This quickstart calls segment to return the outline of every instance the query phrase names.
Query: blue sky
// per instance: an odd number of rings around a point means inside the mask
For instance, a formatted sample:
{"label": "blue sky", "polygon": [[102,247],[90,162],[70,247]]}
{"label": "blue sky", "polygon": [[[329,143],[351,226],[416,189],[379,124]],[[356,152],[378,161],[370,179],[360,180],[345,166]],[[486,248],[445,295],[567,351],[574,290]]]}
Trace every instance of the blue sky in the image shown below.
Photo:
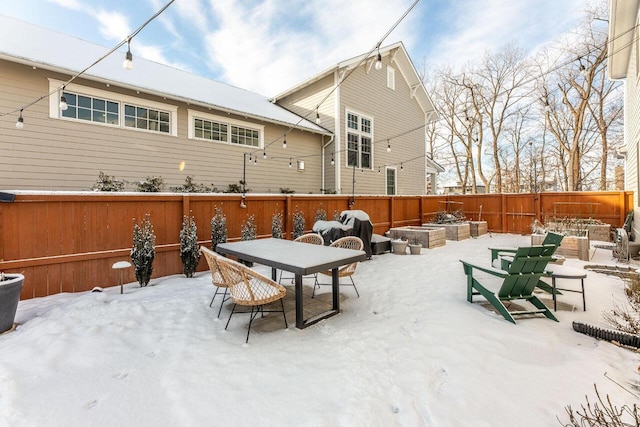
{"label": "blue sky", "polygon": [[[176,0],[167,10],[132,40],[131,47],[134,57],[142,57],[179,68],[268,96],[272,96],[344,60],[370,50],[411,5],[413,0]],[[426,62],[430,66],[449,65],[457,67],[477,58],[488,50],[514,41],[530,52],[573,29],[587,1],[583,0],[421,0],[382,45],[403,41],[417,68]],[[114,46],[166,4],[168,0],[0,0],[0,13],[109,47]],[[20,39],[26,35],[16,35],[16,44]]]}

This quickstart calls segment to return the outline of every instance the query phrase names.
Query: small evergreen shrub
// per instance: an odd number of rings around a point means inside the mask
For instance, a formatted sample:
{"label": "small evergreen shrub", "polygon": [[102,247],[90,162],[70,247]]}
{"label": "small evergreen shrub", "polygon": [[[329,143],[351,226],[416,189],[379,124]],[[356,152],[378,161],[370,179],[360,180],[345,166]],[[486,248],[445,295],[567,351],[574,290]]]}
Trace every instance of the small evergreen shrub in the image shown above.
{"label": "small evergreen shrub", "polygon": [[137,191],[142,192],[161,192],[164,186],[163,178],[160,176],[149,176],[142,180],[137,182]]}
{"label": "small evergreen shrub", "polygon": [[294,194],[295,192],[295,190],[293,190],[287,187],[288,188],[280,188],[280,193],[283,194]]}
{"label": "small evergreen shrub", "polygon": [[334,210],[332,220],[335,221],[340,221],[340,212],[339,212],[336,210]]}
{"label": "small evergreen shrub", "polygon": [[197,239],[197,227],[193,216],[190,211],[190,216],[184,215],[183,218],[182,228],[180,232],[180,254],[183,266],[183,272],[187,278],[192,278],[194,273],[196,270],[201,256]]}
{"label": "small evergreen shrub", "polygon": [[281,212],[277,212],[273,214],[272,219],[272,237],[274,238],[283,239],[283,213]]}
{"label": "small evergreen shrub", "polygon": [[245,241],[246,240],[252,240],[256,239],[257,235],[257,228],[255,224],[255,217],[252,215],[247,215],[247,220],[242,222],[241,229],[241,240]]}
{"label": "small evergreen shrub", "polygon": [[171,191],[181,193],[203,193],[216,192],[217,188],[213,186],[208,186],[202,183],[195,183],[190,175],[185,178],[185,184],[181,185],[182,186],[171,187]]}
{"label": "small evergreen shrub", "polygon": [[223,192],[228,193],[237,193],[250,192],[251,190],[252,189],[246,188],[243,192],[243,186],[247,185],[244,181],[240,180],[238,184],[232,183],[233,184],[228,184],[228,188]]}
{"label": "small evergreen shrub", "polygon": [[327,213],[322,207],[318,209],[315,214],[315,221],[326,221],[327,219]]}
{"label": "small evergreen shrub", "polygon": [[222,209],[216,206],[214,209],[214,215],[211,220],[211,231],[212,249],[215,251],[218,244],[221,243],[226,243],[227,239],[227,232],[226,217],[223,212]]}
{"label": "small evergreen shrub", "polygon": [[113,176],[106,175],[104,172],[100,171],[97,179],[95,184],[90,188],[94,191],[101,192],[114,192],[123,191],[125,184],[125,182],[117,179]]}
{"label": "small evergreen shrub", "polygon": [[156,238],[153,226],[150,221],[150,214],[147,213],[139,226],[133,219],[133,246],[131,252],[131,259],[134,266],[135,274],[136,278],[142,287],[148,286],[153,270],[153,263],[155,256],[155,248]]}
{"label": "small evergreen shrub", "polygon": [[303,213],[296,210],[293,215],[293,235],[294,239],[304,234],[305,226],[305,222],[304,215]]}

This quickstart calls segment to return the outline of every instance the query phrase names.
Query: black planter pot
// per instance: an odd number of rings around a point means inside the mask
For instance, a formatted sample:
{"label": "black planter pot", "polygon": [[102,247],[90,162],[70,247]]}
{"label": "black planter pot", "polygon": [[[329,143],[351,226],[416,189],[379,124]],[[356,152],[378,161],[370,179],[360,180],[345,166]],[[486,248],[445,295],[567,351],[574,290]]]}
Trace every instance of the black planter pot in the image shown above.
{"label": "black planter pot", "polygon": [[5,274],[5,280],[0,282],[0,334],[10,330],[13,326],[16,313],[24,280],[24,276],[20,274]]}

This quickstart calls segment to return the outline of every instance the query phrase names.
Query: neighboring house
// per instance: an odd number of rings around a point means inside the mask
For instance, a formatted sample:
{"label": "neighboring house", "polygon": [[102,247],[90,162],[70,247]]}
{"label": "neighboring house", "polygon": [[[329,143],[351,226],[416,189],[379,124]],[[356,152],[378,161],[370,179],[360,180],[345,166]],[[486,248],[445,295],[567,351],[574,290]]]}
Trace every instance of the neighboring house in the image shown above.
{"label": "neighboring house", "polygon": [[[399,42],[375,51],[368,56],[363,55],[341,62],[277,96],[271,100],[304,117],[314,119],[318,116],[323,127],[334,133],[333,138],[322,147],[324,169],[323,188],[343,193],[384,194],[424,194],[427,187],[426,183],[427,171],[435,178],[434,174],[444,170],[426,156],[425,126],[437,118],[437,114],[421,80],[403,45]],[[382,67],[376,66],[377,55],[381,55]],[[355,187],[353,181],[354,167],[356,171]],[[430,188],[437,188],[434,181]]]}
{"label": "neighboring house", "polygon": [[[443,194],[447,195],[448,194],[463,194],[463,188],[462,184],[458,183],[459,184],[445,186],[443,187],[444,191]],[[485,194],[486,192],[485,186],[482,184],[478,184],[476,187],[476,194]],[[465,189],[464,194],[473,194],[473,185],[467,185]]]}
{"label": "neighboring house", "polygon": [[639,33],[640,15],[640,0],[610,0],[610,13],[608,50],[609,54],[607,66],[609,78],[613,80],[624,80],[624,130],[625,148],[618,151],[625,156],[625,175],[624,180],[625,190],[634,191],[634,225],[633,236],[636,240],[640,240],[640,181],[639,177],[640,163],[640,39]]}
{"label": "neighboring house", "polygon": [[[342,170],[340,160],[333,166],[321,154],[342,136],[334,135],[328,120],[319,125],[300,116],[300,112],[260,95],[167,66],[134,57],[132,71],[122,68],[124,53],[114,52],[61,90],[62,85],[77,73],[107,53],[107,48],[4,16],[0,17],[0,189],[78,190],[89,189],[94,183],[100,171],[132,183],[150,176],[162,176],[168,187],[183,184],[188,175],[196,182],[214,185],[220,190],[245,178],[252,192],[280,192],[280,188],[289,188],[299,193],[318,193],[325,189],[351,193],[351,185],[334,186],[336,180],[326,183],[325,176],[335,176],[334,170]],[[373,111],[363,108],[370,99],[351,103],[357,116],[359,141],[367,136],[367,130],[389,137],[408,130],[404,121],[382,127],[372,122],[367,126],[366,117],[386,123],[381,116],[416,115],[415,99],[428,100],[421,84],[403,104],[390,97],[375,102],[388,108]],[[391,142],[397,148],[387,157],[371,153],[371,168],[386,164],[395,172],[400,165],[391,165],[393,159],[408,159],[421,149],[424,155],[424,132],[422,128],[420,145],[414,134]],[[392,189],[398,194],[424,194],[425,158],[406,164],[408,178],[397,176]],[[386,189],[375,173],[358,175],[356,193],[384,193]],[[26,106],[23,112],[24,129],[15,129],[19,112],[7,113]],[[402,63],[415,73],[403,48]],[[399,91],[408,91],[409,84],[398,80]],[[58,105],[63,95],[69,107],[65,111]],[[367,64],[359,66],[358,74],[363,74]],[[340,90],[354,91],[352,86]],[[420,182],[417,187],[408,181]],[[426,114],[420,113],[424,124]],[[41,97],[41,101],[27,105]]]}

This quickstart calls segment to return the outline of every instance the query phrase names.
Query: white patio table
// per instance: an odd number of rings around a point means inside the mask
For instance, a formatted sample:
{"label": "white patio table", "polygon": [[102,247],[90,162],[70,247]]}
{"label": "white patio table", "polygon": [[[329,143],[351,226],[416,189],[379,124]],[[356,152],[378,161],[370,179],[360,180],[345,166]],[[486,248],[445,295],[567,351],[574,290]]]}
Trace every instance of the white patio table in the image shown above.
{"label": "white patio table", "polygon": [[[362,251],[301,243],[288,240],[270,238],[218,244],[215,250],[221,254],[234,256],[241,260],[254,262],[272,267],[272,279],[276,281],[276,270],[279,269],[293,273],[295,277],[295,293],[296,327],[302,329],[340,312],[339,299],[339,285],[338,268],[343,265],[366,260],[366,253]],[[302,276],[332,269],[332,309],[306,320],[304,319],[302,281]]]}

